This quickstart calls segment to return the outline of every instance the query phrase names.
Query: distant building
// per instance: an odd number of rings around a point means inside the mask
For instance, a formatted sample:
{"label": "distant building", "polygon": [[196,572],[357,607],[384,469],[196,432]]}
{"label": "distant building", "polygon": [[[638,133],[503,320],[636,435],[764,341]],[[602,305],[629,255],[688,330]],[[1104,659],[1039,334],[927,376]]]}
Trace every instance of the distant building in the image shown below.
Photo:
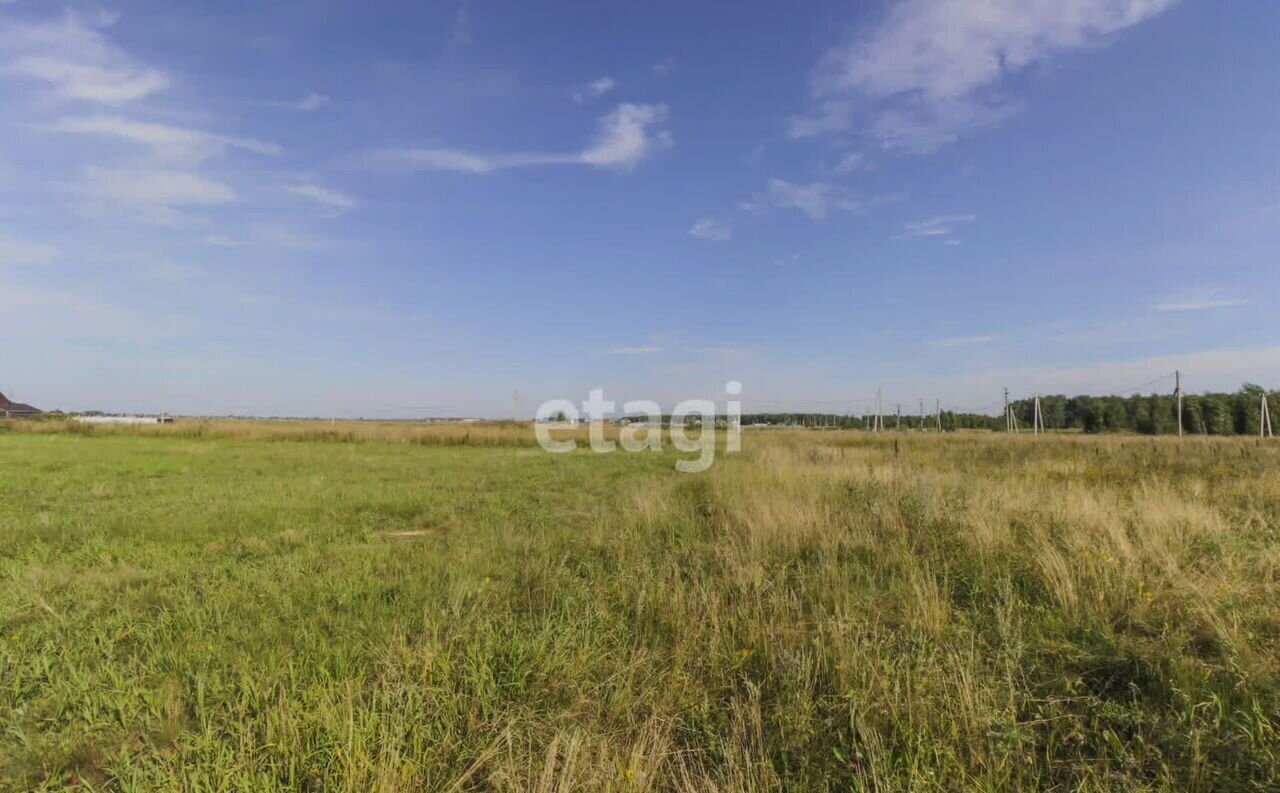
{"label": "distant building", "polygon": [[9,418],[19,418],[32,417],[40,415],[44,412],[28,404],[12,402],[0,392],[0,417]]}
{"label": "distant building", "polygon": [[96,415],[92,416],[80,416],[74,417],[75,421],[87,424],[98,424],[102,425],[111,424],[146,425],[173,423],[173,418],[166,415],[156,416],[109,416]]}

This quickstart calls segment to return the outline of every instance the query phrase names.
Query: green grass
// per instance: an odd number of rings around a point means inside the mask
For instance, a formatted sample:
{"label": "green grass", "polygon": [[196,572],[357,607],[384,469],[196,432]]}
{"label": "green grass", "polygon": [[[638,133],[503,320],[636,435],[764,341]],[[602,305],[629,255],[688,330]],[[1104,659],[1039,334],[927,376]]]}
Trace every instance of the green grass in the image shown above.
{"label": "green grass", "polygon": [[910,438],[899,444],[846,433],[748,434],[746,451],[697,477],[674,473],[672,455],[550,455],[518,446],[418,445],[374,437],[358,442],[128,434],[0,434],[0,790],[618,790],[1277,790],[1280,764],[1280,449],[1243,441],[1191,442],[1090,439]]}

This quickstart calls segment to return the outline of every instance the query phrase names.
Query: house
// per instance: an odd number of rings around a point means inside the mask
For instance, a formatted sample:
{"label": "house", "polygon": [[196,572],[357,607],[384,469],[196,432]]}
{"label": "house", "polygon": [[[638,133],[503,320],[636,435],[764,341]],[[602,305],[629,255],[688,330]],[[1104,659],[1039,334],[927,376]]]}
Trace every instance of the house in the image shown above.
{"label": "house", "polygon": [[0,392],[0,417],[7,418],[12,418],[33,417],[42,414],[42,411],[30,405],[11,401]]}

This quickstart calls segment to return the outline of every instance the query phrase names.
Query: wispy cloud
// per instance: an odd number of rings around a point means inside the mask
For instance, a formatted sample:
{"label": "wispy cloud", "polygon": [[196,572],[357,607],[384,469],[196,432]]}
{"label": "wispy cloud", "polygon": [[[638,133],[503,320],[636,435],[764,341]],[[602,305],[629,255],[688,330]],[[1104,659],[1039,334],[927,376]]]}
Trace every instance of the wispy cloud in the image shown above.
{"label": "wispy cloud", "polygon": [[831,188],[826,183],[797,184],[776,178],[771,180],[769,187],[769,195],[773,204],[779,207],[797,209],[816,221],[824,219],[828,211],[828,199]]}
{"label": "wispy cloud", "polygon": [[660,76],[665,76],[669,75],[675,70],[677,63],[676,59],[672,56],[668,56],[652,64],[651,69],[654,74]]}
{"label": "wispy cloud", "polygon": [[295,110],[301,112],[310,112],[318,110],[329,105],[331,100],[331,96],[314,92],[310,92],[301,99],[293,102],[280,103],[280,106]]}
{"label": "wispy cloud", "polygon": [[204,238],[204,244],[212,246],[226,248],[237,248],[249,246],[253,244],[251,241],[220,235],[210,235]]}
{"label": "wispy cloud", "polygon": [[141,276],[152,280],[164,282],[181,282],[194,280],[202,277],[207,273],[201,268],[194,265],[165,261],[144,266],[140,271]]}
{"label": "wispy cloud", "polygon": [[59,255],[58,249],[51,245],[14,238],[0,234],[0,266],[11,265],[44,265],[53,262]]}
{"label": "wispy cloud", "polygon": [[787,119],[785,127],[787,137],[794,139],[810,138],[830,134],[847,132],[852,128],[855,109],[853,101],[843,99],[827,99],[816,103],[809,113]]}
{"label": "wispy cloud", "polygon": [[202,160],[221,153],[231,147],[257,154],[274,156],[282,153],[279,144],[247,138],[236,137],[181,127],[135,120],[113,115],[96,115],[84,117],[65,117],[49,124],[37,125],[38,129],[62,133],[91,135],[121,140],[151,148],[156,157],[171,160]]}
{"label": "wispy cloud", "polygon": [[573,100],[579,104],[601,96],[614,90],[618,85],[617,80],[606,76],[592,81],[584,86],[575,90],[572,94]]}
{"label": "wispy cloud", "polygon": [[471,0],[461,0],[455,15],[453,27],[451,33],[451,41],[458,46],[466,46],[472,43],[473,39],[470,10]]}
{"label": "wispy cloud", "polygon": [[932,151],[968,131],[997,123],[1016,111],[1016,106],[994,95],[1006,78],[1059,55],[1104,43],[1108,36],[1152,18],[1170,8],[1176,0],[983,0],[908,0],[892,5],[884,21],[868,35],[856,35],[824,54],[811,79],[812,111],[788,121],[789,136],[806,137],[852,130],[857,118],[871,116],[870,131],[885,148],[922,153]]}
{"label": "wispy cloud", "polygon": [[737,358],[753,356],[756,352],[755,348],[728,346],[703,346],[701,347],[691,347],[687,348],[687,352],[695,355],[708,356],[712,356],[724,358]]}
{"label": "wispy cloud", "polygon": [[1202,311],[1225,308],[1235,307],[1247,304],[1249,300],[1229,297],[1224,289],[1201,289],[1186,291],[1151,305],[1151,310],[1158,313],[1176,313]]}
{"label": "wispy cloud", "polygon": [[632,346],[628,347],[617,347],[613,348],[608,351],[610,355],[644,355],[655,354],[661,351],[661,348],[656,346]]}
{"label": "wispy cloud", "polygon": [[700,239],[716,241],[726,241],[732,238],[732,229],[728,224],[709,218],[701,218],[691,227],[688,233],[692,236]]}
{"label": "wispy cloud", "polygon": [[866,168],[867,164],[865,155],[858,152],[853,152],[843,155],[832,171],[837,174],[844,175]]}
{"label": "wispy cloud", "polygon": [[992,343],[997,340],[995,336],[987,335],[980,335],[976,336],[952,337],[938,340],[932,343],[934,346],[945,348],[954,348],[983,345]]}
{"label": "wispy cloud", "polygon": [[414,169],[486,174],[500,170],[525,167],[559,165],[582,165],[626,171],[631,169],[655,151],[671,146],[671,136],[659,127],[668,115],[666,106],[624,103],[600,119],[595,142],[580,151],[571,153],[533,153],[479,154],[448,148],[407,148],[382,150],[373,154],[372,161]]}
{"label": "wispy cloud", "polygon": [[823,220],[827,216],[831,198],[832,188],[829,184],[818,182],[806,184],[800,184],[773,177],[770,181],[767,192],[754,194],[751,198],[738,204],[742,210],[762,215],[770,206],[799,210],[815,221]]}
{"label": "wispy cloud", "polygon": [[921,239],[938,238],[947,243],[954,242],[950,237],[959,225],[971,223],[977,220],[977,216],[973,214],[939,216],[924,220],[906,223],[902,233],[898,235],[898,239]]}
{"label": "wispy cloud", "polygon": [[184,207],[212,206],[232,203],[238,200],[236,192],[229,186],[189,171],[167,170],[125,170],[101,168],[91,166],[84,171],[89,190],[103,198],[140,208],[157,211],[149,217],[169,221],[175,220],[174,209]]}
{"label": "wispy cloud", "polygon": [[359,204],[355,199],[339,191],[314,184],[307,184],[291,185],[287,188],[290,192],[336,210],[347,210],[355,207]]}
{"label": "wispy cloud", "polygon": [[105,14],[88,21],[79,14],[69,13],[54,21],[35,23],[6,22],[0,29],[0,55],[5,56],[0,75],[46,84],[58,98],[112,104],[123,104],[141,99],[169,87],[170,79],[165,73],[141,63],[108,40],[100,31],[114,23],[115,17]]}
{"label": "wispy cloud", "polygon": [[766,213],[769,208],[794,209],[803,213],[816,222],[824,220],[832,210],[861,213],[880,205],[905,199],[904,195],[890,195],[861,198],[840,187],[825,182],[797,183],[773,177],[770,181],[766,191],[756,193],[738,204],[739,209],[758,215]]}

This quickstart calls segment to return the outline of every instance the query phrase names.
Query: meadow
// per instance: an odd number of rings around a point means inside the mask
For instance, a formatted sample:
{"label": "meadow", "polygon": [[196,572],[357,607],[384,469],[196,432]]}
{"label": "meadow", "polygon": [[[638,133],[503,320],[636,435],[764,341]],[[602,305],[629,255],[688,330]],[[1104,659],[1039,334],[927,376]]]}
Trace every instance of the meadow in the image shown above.
{"label": "meadow", "polygon": [[83,429],[63,424],[0,424],[0,790],[187,791],[951,791],[1277,791],[1280,781],[1280,444],[1233,438],[747,431],[741,454],[721,456],[705,475],[674,472],[675,453],[547,455],[535,446],[528,426],[185,421],[168,427]]}

